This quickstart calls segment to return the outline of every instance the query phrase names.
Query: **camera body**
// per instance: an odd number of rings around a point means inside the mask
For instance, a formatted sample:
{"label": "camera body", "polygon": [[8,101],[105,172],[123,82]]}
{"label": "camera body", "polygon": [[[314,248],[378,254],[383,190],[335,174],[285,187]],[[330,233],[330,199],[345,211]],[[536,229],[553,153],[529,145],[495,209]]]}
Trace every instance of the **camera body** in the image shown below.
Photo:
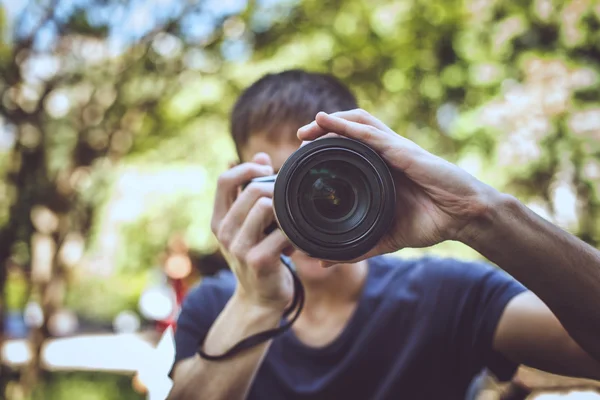
{"label": "camera body", "polygon": [[276,176],[256,178],[252,181],[275,182],[273,201],[277,225],[295,247],[312,257],[326,260],[347,261],[360,257],[373,248],[388,230],[394,218],[396,195],[394,181],[387,165],[376,152],[363,143],[348,138],[325,138],[311,142],[294,152],[285,162]]}

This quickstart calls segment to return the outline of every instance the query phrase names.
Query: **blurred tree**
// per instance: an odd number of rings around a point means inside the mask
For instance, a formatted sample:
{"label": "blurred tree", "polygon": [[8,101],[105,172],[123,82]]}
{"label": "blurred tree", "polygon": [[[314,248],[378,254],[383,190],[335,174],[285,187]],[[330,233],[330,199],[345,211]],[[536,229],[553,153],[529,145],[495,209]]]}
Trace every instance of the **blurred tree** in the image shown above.
{"label": "blurred tree", "polygon": [[[155,15],[151,28],[128,32],[115,32],[123,21],[114,21],[114,13],[124,13],[135,22],[140,5],[135,2],[112,4],[102,1],[40,1],[23,4],[0,48],[0,114],[3,124],[3,136],[11,143],[1,163],[5,174],[0,247],[0,283],[3,294],[9,264],[18,266],[28,278],[28,303],[25,318],[33,328],[30,335],[32,359],[21,375],[20,396],[26,396],[35,387],[41,375],[40,351],[45,340],[52,334],[49,321],[63,306],[71,268],[80,263],[85,240],[91,227],[94,207],[102,201],[102,173],[107,172],[126,154],[142,151],[181,131],[195,115],[182,115],[179,108],[169,110],[166,101],[187,85],[182,78],[185,66],[181,58],[176,56],[183,42],[175,36],[179,28],[178,21],[189,12],[204,13],[203,5],[175,6],[171,16]],[[93,171],[99,176],[92,194],[88,193]],[[3,393],[8,374],[0,373]],[[27,316],[27,309],[41,311]],[[138,28],[148,21],[138,20]]]}

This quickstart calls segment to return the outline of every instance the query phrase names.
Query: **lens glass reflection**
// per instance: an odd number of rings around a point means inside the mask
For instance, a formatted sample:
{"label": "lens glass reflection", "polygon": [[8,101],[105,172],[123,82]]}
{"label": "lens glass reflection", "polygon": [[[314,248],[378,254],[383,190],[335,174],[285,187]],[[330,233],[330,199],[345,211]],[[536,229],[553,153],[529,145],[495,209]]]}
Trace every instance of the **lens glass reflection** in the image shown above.
{"label": "lens glass reflection", "polygon": [[336,220],[342,218],[346,215],[351,212],[356,202],[356,196],[349,182],[343,179],[331,175],[330,171],[324,171],[322,176],[316,179],[312,185],[312,189],[309,196],[319,214],[325,218]]}
{"label": "lens glass reflection", "polygon": [[344,160],[328,160],[317,164],[308,169],[303,178],[299,190],[300,197],[299,206],[305,220],[315,228],[324,232],[339,233],[353,229],[364,217],[368,211],[370,204],[370,197],[366,178],[359,168]]}

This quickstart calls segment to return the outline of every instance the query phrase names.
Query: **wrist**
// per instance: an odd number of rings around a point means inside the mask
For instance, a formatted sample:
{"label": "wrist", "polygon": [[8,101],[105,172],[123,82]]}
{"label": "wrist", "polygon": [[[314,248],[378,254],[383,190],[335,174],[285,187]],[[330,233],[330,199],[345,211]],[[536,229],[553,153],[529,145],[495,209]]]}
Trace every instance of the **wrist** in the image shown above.
{"label": "wrist", "polygon": [[503,218],[510,214],[514,214],[515,208],[521,205],[516,198],[512,196],[498,191],[492,188],[488,188],[477,198],[478,205],[476,208],[480,211],[475,213],[469,220],[464,229],[459,232],[456,240],[477,250],[484,244],[493,239],[493,235],[497,230],[498,226]]}
{"label": "wrist", "polygon": [[283,314],[287,305],[285,303],[278,301],[270,301],[257,299],[253,296],[249,295],[238,289],[234,293],[230,301],[236,309],[238,309],[245,315],[253,319],[263,320],[276,318],[279,321]]}
{"label": "wrist", "polygon": [[236,290],[221,313],[211,327],[203,344],[203,349],[207,354],[214,355],[222,354],[229,350],[238,343],[248,337],[270,329],[276,328],[281,323],[282,312],[278,312],[274,309],[252,302],[239,295],[238,291]]}

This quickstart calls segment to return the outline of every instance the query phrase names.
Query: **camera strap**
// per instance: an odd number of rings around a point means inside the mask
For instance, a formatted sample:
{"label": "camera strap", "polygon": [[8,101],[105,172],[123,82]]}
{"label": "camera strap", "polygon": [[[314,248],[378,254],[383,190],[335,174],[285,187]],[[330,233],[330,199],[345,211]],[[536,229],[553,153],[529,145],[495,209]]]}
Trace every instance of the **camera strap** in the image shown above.
{"label": "camera strap", "polygon": [[255,334],[243,339],[228,350],[219,355],[209,355],[202,350],[202,345],[199,346],[198,353],[201,358],[212,361],[228,359],[239,353],[269,340],[283,333],[289,329],[298,318],[304,306],[305,296],[304,288],[295,271],[290,259],[282,255],[281,258],[282,263],[286,266],[292,275],[294,287],[294,294],[292,302],[286,309],[283,314],[284,319],[289,316],[292,315],[288,320],[277,328],[268,330]]}

